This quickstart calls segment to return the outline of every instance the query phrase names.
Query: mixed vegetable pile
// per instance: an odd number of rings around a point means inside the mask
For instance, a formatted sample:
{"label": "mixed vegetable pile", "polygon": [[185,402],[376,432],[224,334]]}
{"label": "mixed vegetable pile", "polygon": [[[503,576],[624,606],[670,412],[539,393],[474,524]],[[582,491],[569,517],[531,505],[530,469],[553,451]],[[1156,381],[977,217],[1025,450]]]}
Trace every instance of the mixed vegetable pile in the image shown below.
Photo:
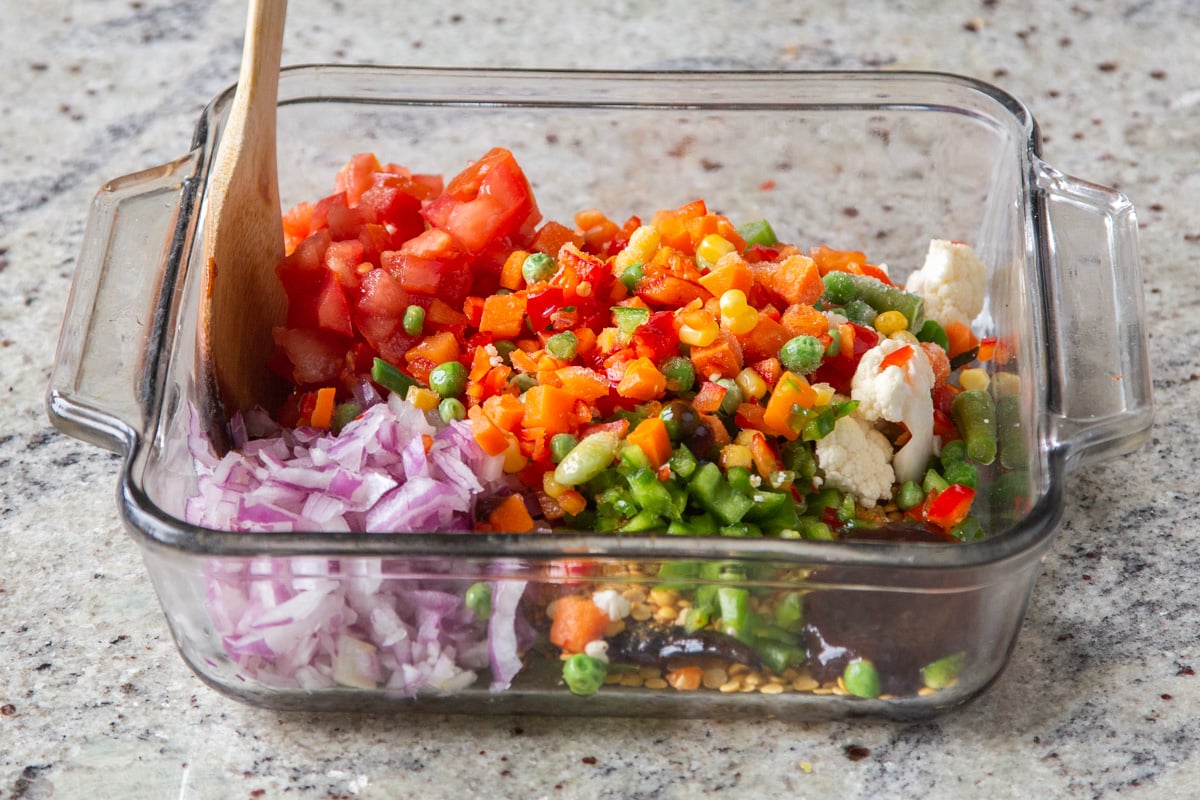
{"label": "mixed vegetable pile", "polygon": [[[287,322],[276,330],[273,369],[287,379],[294,390],[273,420],[261,416],[236,434],[240,447],[222,460],[209,453],[200,458],[201,490],[188,517],[206,525],[240,530],[317,529],[520,533],[564,530],[792,539],[917,538],[945,542],[972,541],[985,535],[972,511],[981,469],[998,455],[1000,405],[1013,393],[990,385],[983,362],[1010,358],[1002,342],[978,338],[969,325],[984,307],[985,269],[966,243],[932,241],[924,266],[900,287],[862,252],[781,243],[766,219],[737,225],[701,201],[618,222],[597,210],[580,211],[570,225],[543,220],[524,171],[505,148],[495,148],[448,182],[357,154],[337,175],[333,194],[316,203],[300,203],[283,217],[288,253],[277,269],[288,298]],[[751,577],[727,566],[679,562],[662,565],[663,592],[651,604],[619,587],[567,588],[539,604],[549,639],[563,656],[565,680],[573,692],[593,693],[604,680],[621,680],[620,662],[665,669],[662,680],[678,689],[725,683],[704,670],[735,664],[775,677],[802,669],[812,648],[805,645],[804,597],[788,591],[753,597],[737,580]],[[239,614],[226,615],[225,636],[282,679],[305,684],[395,682],[403,667],[385,630],[373,628],[379,607],[394,616],[399,599],[332,601],[304,641],[323,639],[323,661],[317,648],[287,655],[296,665],[278,669],[279,650],[259,646],[279,612],[270,612],[313,587],[288,587],[256,607],[252,573],[214,577],[224,603],[234,592]],[[841,685],[852,694],[876,696],[887,689],[871,661],[846,655]],[[472,616],[462,591],[447,613],[459,614],[486,639],[498,624],[486,614]],[[352,681],[340,653],[347,648],[365,660]],[[933,668],[937,684],[962,655]],[[490,595],[497,583],[473,586],[477,611],[481,593]],[[514,672],[512,653],[500,668],[504,685]],[[511,611],[504,639],[516,654]]]}

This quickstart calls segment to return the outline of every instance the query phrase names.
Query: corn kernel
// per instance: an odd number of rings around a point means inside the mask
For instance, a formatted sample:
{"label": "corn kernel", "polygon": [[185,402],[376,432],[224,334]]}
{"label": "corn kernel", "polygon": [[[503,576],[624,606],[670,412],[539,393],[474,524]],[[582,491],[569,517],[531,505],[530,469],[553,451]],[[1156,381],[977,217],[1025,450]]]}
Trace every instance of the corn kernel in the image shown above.
{"label": "corn kernel", "polygon": [[1021,388],[1021,381],[1020,376],[1015,373],[1007,372],[998,372],[993,376],[992,380],[995,385],[995,392],[997,396],[1016,395],[1020,394]]}
{"label": "corn kernel", "polygon": [[543,491],[552,498],[557,499],[570,490],[570,487],[555,480],[553,474],[553,470],[544,473],[543,478]]}
{"label": "corn kernel", "polygon": [[765,396],[769,388],[764,380],[754,369],[747,367],[740,371],[735,378],[735,382],[742,391],[744,396],[756,400],[760,399]]}
{"label": "corn kernel", "polygon": [[701,241],[696,249],[696,259],[700,266],[711,269],[724,255],[735,250],[735,245],[723,237],[717,234],[708,234]]}
{"label": "corn kernel", "polygon": [[575,490],[568,490],[556,499],[563,511],[569,515],[575,516],[581,513],[586,509],[587,501],[585,497],[579,492]]}
{"label": "corn kernel", "polygon": [[406,393],[406,401],[416,408],[422,411],[431,411],[437,407],[441,399],[440,395],[436,392],[427,388],[416,386],[410,386]]}
{"label": "corn kernel", "polygon": [[645,263],[650,261],[660,244],[660,232],[652,226],[644,225],[637,228],[631,235],[628,244],[615,257],[613,265],[613,271],[615,275],[620,276],[630,266],[636,263]]}
{"label": "corn kernel", "polygon": [[731,313],[722,311],[722,326],[736,335],[744,335],[749,333],[758,325],[759,317],[757,310],[749,307],[744,307]]}
{"label": "corn kernel", "polygon": [[719,459],[720,465],[724,471],[734,467],[743,467],[749,469],[753,469],[753,463],[752,454],[750,448],[746,446],[735,444],[728,444],[723,446],[720,452]]}
{"label": "corn kernel", "polygon": [[747,299],[745,293],[738,289],[729,289],[722,294],[719,300],[719,305],[722,312],[735,313],[748,306]]}
{"label": "corn kernel", "polygon": [[682,342],[691,346],[706,346],[712,344],[719,334],[719,328],[715,320],[704,311],[690,311],[681,317],[681,325],[679,329],[679,337]]}
{"label": "corn kernel", "polygon": [[528,463],[528,458],[521,452],[519,444],[515,436],[509,435],[510,437],[508,446],[503,453],[503,469],[505,473],[512,474],[521,471]]}
{"label": "corn kernel", "polygon": [[904,329],[893,333],[887,338],[913,345],[920,343],[918,339],[911,331]]}
{"label": "corn kernel", "polygon": [[908,329],[908,320],[902,312],[895,310],[889,310],[878,314],[875,319],[874,324],[875,329],[881,334],[885,336],[890,336],[896,332]]}
{"label": "corn kernel", "polygon": [[986,390],[990,382],[990,378],[988,374],[985,370],[978,368],[968,368],[960,371],[959,376],[959,382],[963,389],[970,390]]}

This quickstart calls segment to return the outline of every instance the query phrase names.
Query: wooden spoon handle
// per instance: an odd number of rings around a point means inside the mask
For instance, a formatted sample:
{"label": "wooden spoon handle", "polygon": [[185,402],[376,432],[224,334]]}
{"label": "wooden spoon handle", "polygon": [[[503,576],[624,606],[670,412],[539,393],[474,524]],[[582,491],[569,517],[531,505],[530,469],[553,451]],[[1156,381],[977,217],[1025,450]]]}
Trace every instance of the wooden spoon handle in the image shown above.
{"label": "wooden spoon handle", "polygon": [[211,407],[203,409],[213,434],[226,423],[226,414],[260,405],[272,409],[281,400],[285,386],[266,366],[273,350],[272,328],[283,321],[286,301],[274,269],[284,254],[276,157],[276,108],[286,0],[250,0],[244,49],[237,88],[210,173],[204,237],[206,258],[205,297],[200,328],[200,395]]}

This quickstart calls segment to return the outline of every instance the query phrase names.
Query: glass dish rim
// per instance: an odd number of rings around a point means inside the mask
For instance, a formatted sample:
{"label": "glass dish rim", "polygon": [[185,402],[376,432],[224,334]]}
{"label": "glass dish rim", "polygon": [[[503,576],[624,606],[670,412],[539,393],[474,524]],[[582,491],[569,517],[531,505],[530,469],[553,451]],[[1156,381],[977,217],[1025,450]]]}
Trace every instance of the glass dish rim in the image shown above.
{"label": "glass dish rim", "polygon": [[[163,373],[154,369],[153,390],[146,406],[152,427],[144,434],[131,431],[120,478],[119,505],[124,520],[142,545],[188,554],[217,557],[373,557],[543,561],[598,558],[607,560],[734,559],[872,568],[886,567],[913,570],[978,568],[1038,553],[1056,531],[1061,514],[1065,461],[1056,449],[1046,453],[1046,490],[1015,526],[977,543],[828,542],[797,540],[587,533],[292,533],[219,531],[190,524],[157,506],[132,474],[142,450],[151,446],[163,411]],[[1001,89],[977,78],[936,71],[900,70],[613,70],[394,66],[390,65],[292,64],[281,71],[280,106],[317,102],[353,101],[371,105],[378,99],[335,91],[351,79],[383,81],[403,76],[433,76],[457,83],[458,99],[394,100],[387,104],[591,108],[706,108],[738,110],[876,108],[976,113],[946,104],[911,102],[809,102],[781,99],[776,102],[680,101],[538,101],[535,90],[548,82],[628,86],[667,82],[679,86],[768,82],[799,85],[823,82],[927,88],[943,85],[970,90],[999,104],[1020,132],[1021,182],[1026,198],[1032,193],[1028,165],[1041,154],[1037,123],[1023,102]],[[212,155],[235,87],[230,86],[211,100],[200,113],[191,144],[196,161],[195,204],[184,204],[169,253],[172,259],[187,258],[190,242],[184,241],[196,233]],[[534,94],[482,100],[482,87],[494,85],[533,87]],[[307,77],[332,77],[333,84],[310,88],[304,96],[288,96],[292,84]],[[168,269],[172,286],[164,282],[161,302],[170,302],[185,271]],[[1042,216],[1033,200],[1027,204],[1028,223],[1042,236]],[[173,341],[170,335],[156,338],[155,360],[167,355],[160,347]]]}

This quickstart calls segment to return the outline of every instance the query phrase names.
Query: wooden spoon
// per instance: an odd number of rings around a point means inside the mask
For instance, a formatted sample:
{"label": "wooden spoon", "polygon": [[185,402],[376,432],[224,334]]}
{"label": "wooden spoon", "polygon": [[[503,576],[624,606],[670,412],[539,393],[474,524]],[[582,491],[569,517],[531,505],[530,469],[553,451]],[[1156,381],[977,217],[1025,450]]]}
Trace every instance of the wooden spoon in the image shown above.
{"label": "wooden spoon", "polygon": [[228,448],[228,415],[260,405],[274,412],[287,387],[266,366],[273,349],[272,328],[282,321],[287,301],[274,269],[284,254],[276,154],[276,106],[287,0],[250,0],[238,83],[210,174],[204,235],[205,277],[200,320],[198,365],[202,421],[219,452]]}

